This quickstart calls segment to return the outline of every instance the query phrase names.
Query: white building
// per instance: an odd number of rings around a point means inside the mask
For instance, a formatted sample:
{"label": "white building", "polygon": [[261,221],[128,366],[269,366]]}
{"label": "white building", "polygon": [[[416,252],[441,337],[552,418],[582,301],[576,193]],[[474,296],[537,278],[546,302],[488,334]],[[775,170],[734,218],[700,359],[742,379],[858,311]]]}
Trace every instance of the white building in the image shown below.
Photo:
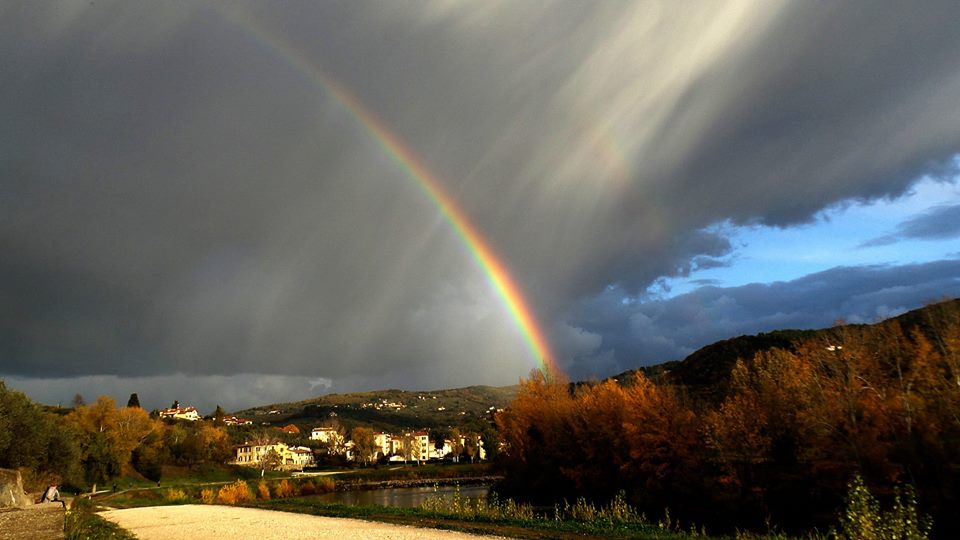
{"label": "white building", "polygon": [[195,407],[177,407],[175,408],[162,409],[158,411],[160,419],[167,418],[191,421],[198,421],[202,419]]}
{"label": "white building", "polygon": [[311,466],[315,464],[313,453],[308,447],[290,447],[284,443],[278,441],[264,443],[248,442],[235,447],[235,464],[256,467],[260,465],[268,454],[272,451],[278,455],[280,469],[302,469],[307,466]]}

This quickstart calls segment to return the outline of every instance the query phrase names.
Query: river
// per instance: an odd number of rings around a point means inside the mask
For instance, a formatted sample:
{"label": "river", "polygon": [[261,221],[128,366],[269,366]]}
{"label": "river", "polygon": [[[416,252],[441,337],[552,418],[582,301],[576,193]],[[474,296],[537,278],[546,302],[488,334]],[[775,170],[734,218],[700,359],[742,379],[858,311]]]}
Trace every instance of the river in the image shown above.
{"label": "river", "polygon": [[[413,508],[418,507],[429,498],[441,496],[448,500],[452,499],[457,489],[457,486],[431,486],[429,487],[413,487],[342,491],[328,493],[316,496],[318,500],[327,503],[337,503],[361,506],[368,506],[372,505]],[[459,487],[460,496],[464,498],[476,499],[486,497],[490,489],[490,485],[467,485]]]}

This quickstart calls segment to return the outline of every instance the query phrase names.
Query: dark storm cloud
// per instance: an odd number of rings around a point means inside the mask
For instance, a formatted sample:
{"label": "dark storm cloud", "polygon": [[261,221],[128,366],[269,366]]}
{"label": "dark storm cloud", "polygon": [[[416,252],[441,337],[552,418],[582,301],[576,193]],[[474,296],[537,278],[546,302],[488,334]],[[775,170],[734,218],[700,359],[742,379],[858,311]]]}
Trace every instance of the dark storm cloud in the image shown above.
{"label": "dark storm cloud", "polygon": [[[793,3],[497,3],[288,2],[277,5],[218,3],[97,2],[5,4],[0,12],[0,280],[0,373],[25,377],[263,373],[309,379],[431,386],[513,382],[533,365],[522,338],[466,249],[419,187],[313,75],[315,68],[336,79],[376,114],[435,173],[514,273],[564,362],[615,368],[653,339],[664,353],[683,351],[702,334],[681,327],[675,335],[639,332],[650,313],[582,307],[614,295],[635,297],[657,279],[728,263],[737,250],[723,234],[703,229],[720,222],[790,226],[838,202],[898,196],[923,174],[942,174],[960,148],[959,4]],[[805,297],[784,298],[785,313]],[[829,298],[834,311],[850,298]]]}
{"label": "dark storm cloud", "polygon": [[863,243],[860,247],[871,247],[892,244],[904,239],[938,240],[953,238],[960,235],[960,205],[941,205],[930,209],[923,213],[906,220],[898,225],[896,232],[881,236]]}
{"label": "dark storm cloud", "polygon": [[[578,308],[570,324],[582,324],[593,331],[597,337],[590,348],[581,349],[584,358],[569,364],[571,375],[580,377],[606,375],[634,367],[682,358],[702,346],[734,336],[781,329],[804,329],[828,327],[839,320],[855,323],[872,323],[936,301],[960,296],[960,259],[899,266],[838,267],[790,281],[727,288],[708,286],[669,299],[638,302],[623,302],[623,290],[611,290]],[[597,371],[589,358],[605,353],[613,355],[613,371]]]}

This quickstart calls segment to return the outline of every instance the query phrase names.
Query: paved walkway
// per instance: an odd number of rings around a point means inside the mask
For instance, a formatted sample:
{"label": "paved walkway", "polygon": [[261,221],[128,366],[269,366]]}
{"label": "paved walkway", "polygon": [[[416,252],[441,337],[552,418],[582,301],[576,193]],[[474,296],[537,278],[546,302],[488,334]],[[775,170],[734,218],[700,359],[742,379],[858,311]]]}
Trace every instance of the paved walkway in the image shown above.
{"label": "paved walkway", "polygon": [[491,538],[454,532],[340,518],[332,518],[248,508],[213,505],[182,505],[174,506],[145,507],[101,512],[101,516],[118,524],[135,535],[141,540],[208,540],[214,538],[256,538],[260,540],[352,540],[356,539],[387,540],[439,539],[456,540]]}
{"label": "paved walkway", "polygon": [[21,508],[6,508],[0,509],[0,540],[10,540],[63,539],[64,511],[60,503],[44,503]]}

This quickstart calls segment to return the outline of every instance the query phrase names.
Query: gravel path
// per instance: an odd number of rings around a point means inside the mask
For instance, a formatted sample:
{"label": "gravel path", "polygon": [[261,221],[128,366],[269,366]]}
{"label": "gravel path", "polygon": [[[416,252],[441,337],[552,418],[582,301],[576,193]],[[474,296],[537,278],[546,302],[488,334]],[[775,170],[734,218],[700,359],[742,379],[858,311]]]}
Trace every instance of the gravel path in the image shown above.
{"label": "gravel path", "polygon": [[64,539],[63,529],[64,525],[64,511],[60,503],[46,503],[33,505],[22,508],[8,508],[0,509],[0,540],[32,540],[40,538],[47,539]]}
{"label": "gravel path", "polygon": [[475,540],[481,538],[501,538],[411,527],[351,519],[322,517],[257,509],[214,505],[180,505],[176,506],[146,507],[102,512],[100,515],[133,533],[141,540],[207,540],[215,538],[247,538],[287,540],[308,540],[324,539],[349,540],[357,539],[388,540],[422,539],[426,538]]}

